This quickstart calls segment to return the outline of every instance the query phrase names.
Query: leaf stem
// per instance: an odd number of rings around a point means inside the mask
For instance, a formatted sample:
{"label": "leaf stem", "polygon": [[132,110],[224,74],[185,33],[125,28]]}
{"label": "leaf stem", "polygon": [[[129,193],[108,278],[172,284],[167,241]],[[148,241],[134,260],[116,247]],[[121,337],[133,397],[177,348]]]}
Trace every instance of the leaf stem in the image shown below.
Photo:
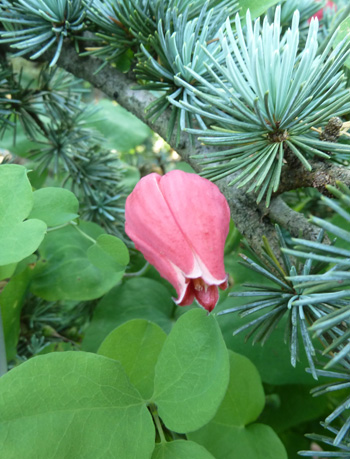
{"label": "leaf stem", "polygon": [[65,223],[61,225],[55,226],[47,229],[47,232],[55,231],[71,225],[72,226],[76,226],[77,224],[76,222],[72,221]]}
{"label": "leaf stem", "polygon": [[82,235],[87,239],[94,243],[95,245],[96,241],[96,240],[91,237],[82,230],[79,227],[75,225],[74,228]]}
{"label": "leaf stem", "polygon": [[150,264],[147,261],[146,263],[139,271],[130,273],[126,273],[125,272],[124,277],[137,277],[142,275],[148,268]]}
{"label": "leaf stem", "polygon": [[154,420],[161,442],[162,443],[166,443],[166,440],[162,426],[157,412],[157,407],[153,403],[149,405],[150,411]]}
{"label": "leaf stem", "polygon": [[3,324],[1,314],[1,307],[0,310],[0,377],[6,373],[7,373],[7,361],[5,343]]}

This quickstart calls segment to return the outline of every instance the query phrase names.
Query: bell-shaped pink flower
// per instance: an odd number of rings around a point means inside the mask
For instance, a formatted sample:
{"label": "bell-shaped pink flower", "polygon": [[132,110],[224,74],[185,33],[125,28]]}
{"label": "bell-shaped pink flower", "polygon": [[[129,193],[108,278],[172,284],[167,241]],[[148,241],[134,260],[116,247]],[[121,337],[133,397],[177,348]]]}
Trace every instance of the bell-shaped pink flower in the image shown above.
{"label": "bell-shaped pink flower", "polygon": [[226,290],[228,277],[225,271],[223,259],[225,241],[229,230],[230,212],[226,199],[215,184],[195,174],[174,170],[162,176],[153,173],[142,178],[126,201],[125,214],[126,219],[125,230],[137,248],[152,265],[175,287],[178,297],[175,302],[182,306],[189,305],[196,299],[198,303],[211,312],[219,299],[218,287]]}

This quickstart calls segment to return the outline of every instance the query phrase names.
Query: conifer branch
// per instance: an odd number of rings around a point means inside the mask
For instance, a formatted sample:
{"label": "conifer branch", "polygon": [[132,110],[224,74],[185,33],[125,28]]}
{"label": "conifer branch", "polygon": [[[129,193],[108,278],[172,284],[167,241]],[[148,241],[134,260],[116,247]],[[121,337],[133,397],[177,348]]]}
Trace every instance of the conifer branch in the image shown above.
{"label": "conifer branch", "polygon": [[[56,64],[78,78],[82,78],[103,92],[148,125],[162,137],[166,137],[167,127],[170,114],[169,110],[164,112],[155,122],[151,122],[146,116],[145,109],[155,98],[148,90],[134,90],[136,83],[132,72],[125,74],[110,66],[106,66],[96,73],[101,64],[100,60],[93,57],[82,57],[78,55],[73,45],[67,41]],[[282,227],[293,229],[293,223],[298,222],[295,230],[300,229],[303,237],[313,239],[318,234],[319,230],[308,222],[306,218],[299,214],[297,219],[294,211],[284,204],[281,199],[272,199],[269,210],[262,204],[256,205],[254,193],[246,194],[246,189],[228,185],[233,179],[235,175],[230,175],[216,182],[219,187],[226,197],[230,205],[232,217],[238,229],[247,239],[250,245],[259,253],[261,252],[261,241],[263,234],[269,239],[272,247],[277,247],[274,224],[276,221]],[[313,169],[310,173],[301,167],[284,171],[282,175],[282,182],[278,193],[300,187],[307,186],[315,187],[315,177],[320,178],[323,172],[327,180],[324,185],[331,183],[329,177],[335,180],[341,179],[345,184],[350,185],[350,172],[346,169],[333,164],[320,161],[313,161]],[[186,133],[181,133],[180,141],[176,149],[183,159],[191,165],[197,172],[201,172],[202,167],[195,157],[197,154],[205,155],[218,150],[218,148],[204,145],[197,141],[192,146],[190,138]],[[41,60],[50,61],[52,52],[48,51],[42,56]],[[175,133],[169,143],[175,148],[176,140]],[[1,44],[0,48],[10,51],[9,47]],[[317,188],[322,192],[319,179]]]}

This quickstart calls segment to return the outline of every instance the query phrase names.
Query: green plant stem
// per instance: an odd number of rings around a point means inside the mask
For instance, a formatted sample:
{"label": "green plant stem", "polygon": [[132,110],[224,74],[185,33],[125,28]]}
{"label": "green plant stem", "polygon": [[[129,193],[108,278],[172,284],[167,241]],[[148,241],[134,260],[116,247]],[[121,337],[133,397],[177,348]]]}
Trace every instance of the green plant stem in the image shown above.
{"label": "green plant stem", "polygon": [[72,221],[71,221],[69,222],[68,222],[64,224],[49,228],[48,230],[47,228],[47,232],[50,232],[58,230],[71,225],[74,226],[75,226],[78,224]]}
{"label": "green plant stem", "polygon": [[6,373],[7,373],[7,361],[5,343],[3,324],[1,314],[1,307],[0,310],[0,377]]}
{"label": "green plant stem", "polygon": [[87,239],[94,243],[95,245],[96,241],[96,240],[91,237],[79,228],[78,226],[74,225],[74,228],[82,235]]}
{"label": "green plant stem", "polygon": [[162,443],[166,443],[166,440],[161,423],[158,415],[156,406],[153,404],[152,403],[149,407],[157,429],[161,442]]}
{"label": "green plant stem", "polygon": [[147,261],[146,263],[140,270],[136,272],[128,273],[124,274],[124,277],[136,277],[140,276],[145,273],[150,265]]}

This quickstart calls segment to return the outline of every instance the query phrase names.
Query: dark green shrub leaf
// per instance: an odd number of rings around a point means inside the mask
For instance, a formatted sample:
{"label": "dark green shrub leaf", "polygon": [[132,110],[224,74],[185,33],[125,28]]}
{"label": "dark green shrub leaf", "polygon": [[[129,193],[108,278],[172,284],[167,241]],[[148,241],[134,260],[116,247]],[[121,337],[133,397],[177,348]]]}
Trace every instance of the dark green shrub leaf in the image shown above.
{"label": "dark green shrub leaf", "polygon": [[103,342],[98,350],[98,354],[117,360],[121,363],[130,381],[139,391],[145,400],[149,399],[153,393],[154,375],[154,371],[157,360],[166,338],[165,332],[157,325],[149,321],[139,319],[135,319],[124,324],[112,331]]}
{"label": "dark green shrub leaf", "polygon": [[159,415],[167,427],[171,430],[181,433],[192,431],[206,424],[214,415],[226,391],[229,375],[229,365],[227,349],[223,340],[220,329],[213,315],[207,315],[203,309],[193,309],[181,316],[174,326],[163,347],[156,365],[153,400],[158,408]]}

